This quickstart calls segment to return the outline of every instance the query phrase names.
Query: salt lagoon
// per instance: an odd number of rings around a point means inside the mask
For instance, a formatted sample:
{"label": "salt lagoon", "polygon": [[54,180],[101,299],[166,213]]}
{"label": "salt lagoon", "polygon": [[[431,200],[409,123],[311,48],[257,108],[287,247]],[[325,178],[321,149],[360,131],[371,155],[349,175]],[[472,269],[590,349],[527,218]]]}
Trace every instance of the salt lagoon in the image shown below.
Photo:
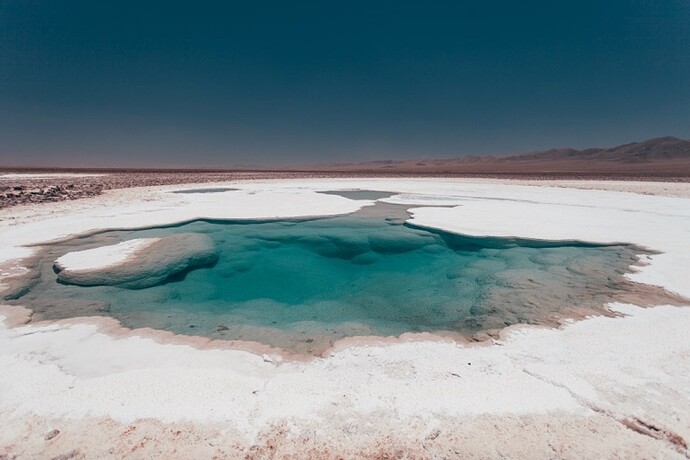
{"label": "salt lagoon", "polygon": [[[606,304],[636,292],[674,302],[674,297],[630,282],[623,277],[648,251],[629,245],[464,236],[440,230],[423,229],[405,222],[409,216],[404,205],[378,203],[342,217],[264,221],[196,221],[187,224],[132,231],[108,231],[49,246],[37,262],[38,274],[10,303],[32,308],[32,321],[52,320],[91,315],[108,315],[132,329],[144,327],[209,338],[257,342],[295,353],[321,354],[341,338],[361,336],[396,337],[406,333],[430,332],[473,340],[495,336],[505,327],[518,324],[555,325],[574,311],[607,314]],[[394,194],[365,191],[335,192],[352,199],[380,199]],[[124,257],[104,266],[103,249]],[[132,247],[143,255],[135,258],[125,250]],[[83,262],[94,251],[91,264]]]}

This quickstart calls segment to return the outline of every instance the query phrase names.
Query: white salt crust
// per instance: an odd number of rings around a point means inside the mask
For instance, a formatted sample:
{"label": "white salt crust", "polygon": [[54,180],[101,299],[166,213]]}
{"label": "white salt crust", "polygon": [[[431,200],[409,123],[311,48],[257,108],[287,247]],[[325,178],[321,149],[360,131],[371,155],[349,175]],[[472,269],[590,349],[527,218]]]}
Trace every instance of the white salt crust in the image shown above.
{"label": "white salt crust", "polygon": [[[559,329],[516,327],[504,332],[502,341],[488,346],[469,346],[421,336],[394,341],[350,340],[323,358],[304,361],[286,359],[275,353],[260,355],[201,340],[194,346],[174,342],[169,334],[118,329],[113,320],[82,319],[32,325],[13,324],[22,313],[15,307],[4,307],[0,313],[9,319],[0,329],[0,418],[22,421],[36,417],[77,420],[104,417],[128,424],[144,417],[166,423],[188,421],[200,426],[219,422],[249,446],[265,428],[287,421],[291,431],[299,434],[301,427],[318,426],[329,436],[348,438],[338,420],[351,420],[354,425],[385,424],[386,419],[408,421],[412,428],[404,436],[424,436],[448,417],[470,423],[478,417],[495,417],[494,434],[500,436],[503,416],[552,417],[548,428],[570,444],[600,442],[605,456],[617,452],[604,450],[606,443],[589,438],[568,439],[575,426],[603,426],[612,422],[642,446],[651,443],[663,458],[688,453],[662,436],[647,436],[629,431],[620,421],[637,419],[688,440],[690,435],[690,308],[662,306],[644,309],[626,304],[614,304],[621,317],[596,317],[567,324]],[[328,180],[245,181],[218,185],[242,190],[209,194],[174,194],[167,191],[203,185],[116,190],[90,200],[0,211],[0,254],[2,278],[19,271],[22,258],[33,253],[26,245],[100,229],[155,226],[200,218],[239,218],[248,219],[345,214],[371,203],[314,193],[318,190],[369,189],[401,193],[383,201],[411,204],[414,224],[479,236],[509,236],[544,239],[634,243],[661,252],[630,278],[690,296],[690,199],[605,191],[518,185],[459,179],[402,179]],[[1,434],[0,439],[9,444],[18,440]],[[452,207],[423,208],[419,205],[440,205]]]}
{"label": "white salt crust", "polygon": [[139,252],[148,248],[154,243],[160,241],[160,238],[139,238],[125,241],[114,245],[109,245],[86,250],[70,252],[56,259],[55,264],[60,270],[77,271],[83,271],[107,268],[124,264],[135,255]]}

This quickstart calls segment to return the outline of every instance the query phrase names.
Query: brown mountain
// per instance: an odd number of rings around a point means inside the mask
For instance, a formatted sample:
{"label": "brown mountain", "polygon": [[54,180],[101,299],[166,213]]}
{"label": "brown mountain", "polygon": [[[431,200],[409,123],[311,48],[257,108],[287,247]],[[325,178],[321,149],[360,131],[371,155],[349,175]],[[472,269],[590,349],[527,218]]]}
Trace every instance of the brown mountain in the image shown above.
{"label": "brown mountain", "polygon": [[662,137],[623,145],[611,148],[593,148],[582,150],[568,149],[554,149],[537,153],[517,155],[508,157],[520,161],[531,160],[582,159],[597,161],[609,161],[631,163],[648,163],[658,161],[690,159],[690,141],[671,137]]}
{"label": "brown mountain", "polygon": [[406,160],[387,160],[356,163],[319,165],[293,169],[307,169],[313,171],[346,171],[376,173],[450,174],[506,175],[512,174],[549,175],[642,176],[690,177],[690,141],[671,137],[663,137],[607,148],[592,148],[580,150],[570,148],[554,149],[541,152],[517,154],[504,156],[465,156],[454,158]]}

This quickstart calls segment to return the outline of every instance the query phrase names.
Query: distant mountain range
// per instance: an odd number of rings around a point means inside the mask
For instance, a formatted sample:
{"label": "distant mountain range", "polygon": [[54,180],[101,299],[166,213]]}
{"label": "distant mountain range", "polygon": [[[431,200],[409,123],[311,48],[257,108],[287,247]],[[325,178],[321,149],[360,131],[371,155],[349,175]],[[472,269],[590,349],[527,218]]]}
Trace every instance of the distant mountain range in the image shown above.
{"label": "distant mountain range", "polygon": [[388,160],[353,163],[311,165],[300,168],[288,168],[292,170],[327,171],[344,171],[377,173],[476,174],[523,174],[546,175],[552,174],[611,175],[630,175],[671,176],[686,177],[690,176],[690,141],[671,137],[664,137],[607,148],[592,148],[580,150],[570,148],[552,149],[540,152],[498,156],[463,156],[454,158],[403,160]]}
{"label": "distant mountain range", "polygon": [[326,176],[346,177],[350,174],[365,176],[379,175],[383,176],[410,175],[449,176],[506,176],[542,178],[556,177],[609,178],[656,178],[660,179],[690,181],[690,141],[671,137],[662,137],[639,142],[631,143],[609,148],[592,148],[579,150],[571,148],[550,149],[545,151],[507,155],[471,155],[452,158],[424,158],[408,160],[385,160],[362,162],[317,164],[277,167],[191,168],[148,169],[110,168],[3,167],[0,163],[0,172],[23,172],[27,173],[54,172],[110,173],[202,173],[271,174],[294,173],[301,177],[313,177],[314,173],[322,173]]}

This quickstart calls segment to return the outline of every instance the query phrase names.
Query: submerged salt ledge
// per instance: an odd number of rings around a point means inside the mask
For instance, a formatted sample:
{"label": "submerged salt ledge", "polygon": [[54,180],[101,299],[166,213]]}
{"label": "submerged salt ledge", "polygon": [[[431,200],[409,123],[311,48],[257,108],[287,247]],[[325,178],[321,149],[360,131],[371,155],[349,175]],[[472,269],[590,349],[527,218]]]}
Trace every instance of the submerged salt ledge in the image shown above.
{"label": "submerged salt ledge", "polygon": [[161,238],[145,238],[126,241],[122,243],[66,254],[55,261],[58,279],[63,282],[85,286],[108,285],[137,289],[157,285],[173,275],[189,269],[214,263],[219,256],[212,240],[206,235],[190,233],[182,233]]}
{"label": "submerged salt ledge", "polygon": [[[576,425],[591,433],[612,426],[632,442],[665,459],[680,455],[670,442],[632,432],[617,420],[637,420],[690,440],[690,345],[685,334],[690,328],[690,309],[659,306],[647,309],[621,304],[613,306],[625,317],[588,319],[557,329],[521,328],[510,331],[498,347],[471,347],[427,341],[378,345],[353,344],[325,358],[305,362],[284,362],[237,350],[204,350],[181,345],[163,344],[129,334],[117,340],[110,335],[123,332],[108,326],[58,324],[0,328],[0,415],[21,425],[31,413],[46,417],[81,417],[108,416],[127,423],[147,416],[168,422],[186,420],[204,423],[215,420],[239,431],[249,444],[266,427],[283,424],[296,429],[314,423],[330,437],[343,437],[342,431],[333,431],[334,420],[349,420],[354,427],[390,423],[391,418],[404,421],[421,443],[438,426],[444,438],[443,417],[460,417],[469,425],[481,414],[494,417],[486,436],[506,436],[502,429],[506,414],[550,416],[549,428],[572,446],[598,442],[591,437],[569,438]],[[623,193],[501,185],[455,180],[331,180],[228,184],[243,190],[225,194],[163,194],[154,189],[120,191],[72,205],[82,211],[14,226],[2,220],[0,257],[6,260],[32,252],[19,246],[101,228],[163,225],[196,217],[223,218],[249,218],[348,213],[367,203],[318,194],[313,190],[382,188],[417,196],[448,196],[457,207],[414,210],[413,223],[475,235],[633,243],[661,252],[631,277],[690,296],[690,200]],[[609,446],[608,455],[621,455],[616,446]],[[521,431],[512,434],[519,443]],[[347,436],[361,436],[356,430]]]}

